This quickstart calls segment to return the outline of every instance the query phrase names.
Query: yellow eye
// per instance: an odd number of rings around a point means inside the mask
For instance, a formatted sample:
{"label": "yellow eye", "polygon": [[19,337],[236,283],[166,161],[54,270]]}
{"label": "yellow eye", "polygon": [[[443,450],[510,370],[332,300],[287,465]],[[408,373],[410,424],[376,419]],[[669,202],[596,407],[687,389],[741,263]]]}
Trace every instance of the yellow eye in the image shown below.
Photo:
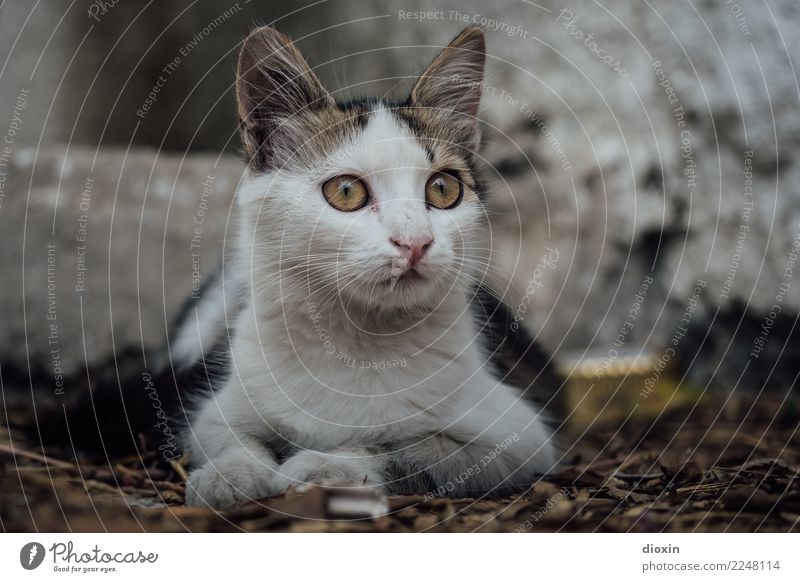
{"label": "yellow eye", "polygon": [[345,212],[351,212],[362,208],[367,204],[369,197],[368,191],[365,184],[355,176],[349,175],[341,175],[333,178],[325,182],[322,187],[323,194],[326,200],[330,205],[338,210]]}
{"label": "yellow eye", "polygon": [[463,193],[463,185],[459,179],[451,174],[443,172],[435,172],[428,180],[426,187],[426,202],[430,205],[440,209],[449,209],[458,205],[462,199]]}

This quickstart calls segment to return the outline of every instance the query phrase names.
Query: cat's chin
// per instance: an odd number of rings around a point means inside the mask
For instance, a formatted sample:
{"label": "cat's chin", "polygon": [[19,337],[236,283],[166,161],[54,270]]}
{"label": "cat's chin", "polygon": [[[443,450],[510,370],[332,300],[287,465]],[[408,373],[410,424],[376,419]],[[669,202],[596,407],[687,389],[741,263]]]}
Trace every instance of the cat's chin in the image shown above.
{"label": "cat's chin", "polygon": [[407,313],[411,310],[420,309],[436,305],[439,286],[432,276],[414,271],[407,271],[399,276],[393,277],[389,276],[376,282],[372,281],[355,290],[347,289],[349,298],[342,301],[346,305],[351,306],[355,304],[359,304],[368,309],[377,309],[384,312],[397,309]]}
{"label": "cat's chin", "polygon": [[401,289],[406,288],[412,289],[428,283],[428,278],[417,270],[411,269],[395,277],[390,277],[382,282],[383,286],[392,291],[399,288]]}
{"label": "cat's chin", "polygon": [[380,303],[382,307],[405,309],[432,307],[436,305],[440,290],[440,286],[433,276],[413,271],[408,271],[397,277],[384,279],[369,300]]}

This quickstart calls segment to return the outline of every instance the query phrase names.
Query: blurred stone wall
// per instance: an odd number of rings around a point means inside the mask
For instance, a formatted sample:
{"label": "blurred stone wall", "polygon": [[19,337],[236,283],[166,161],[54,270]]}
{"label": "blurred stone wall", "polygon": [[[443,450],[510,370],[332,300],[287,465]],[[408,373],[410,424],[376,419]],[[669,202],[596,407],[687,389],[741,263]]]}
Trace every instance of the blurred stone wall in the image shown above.
{"label": "blurred stone wall", "polygon": [[0,252],[0,262],[3,266],[1,343],[4,366],[24,366],[29,360],[34,368],[66,376],[82,369],[85,362],[95,363],[109,359],[113,351],[159,347],[166,335],[167,325],[195,287],[214,275],[222,256],[233,193],[243,170],[238,159],[198,153],[186,158],[182,154],[157,152],[150,148],[123,149],[115,147],[96,149],[75,145],[17,150],[7,186],[10,193],[0,209],[0,232],[4,234]]}
{"label": "blurred stone wall", "polygon": [[[175,2],[146,5],[120,0],[115,4],[76,3],[73,9],[8,2],[0,11],[0,48],[11,57],[2,74],[0,131],[13,121],[22,93],[21,122],[9,159],[0,215],[5,279],[0,354],[18,361],[26,352],[46,361],[47,243],[57,244],[61,342],[77,343],[79,295],[69,290],[75,277],[77,223],[87,176],[94,178],[89,229],[92,319],[83,324],[92,341],[92,359],[109,354],[113,329],[116,345],[158,340],[193,277],[187,239],[207,175],[215,175],[215,210],[209,215],[203,270],[220,256],[232,190],[240,175],[231,90],[237,43],[254,22],[273,22],[291,34],[330,88],[342,96],[406,90],[410,80],[457,31],[473,22],[486,27],[489,53],[483,112],[486,161],[493,193],[493,283],[542,342],[565,358],[590,353],[607,360],[642,350],[679,360],[692,381],[703,385],[713,377],[727,386],[792,383],[800,360],[794,328],[800,302],[800,282],[794,281],[794,260],[800,233],[800,194],[796,178],[800,92],[794,66],[800,51],[800,16],[790,0],[755,6],[744,2],[651,3],[537,2],[419,1],[241,2]],[[162,77],[161,88],[148,106],[148,97]],[[68,361],[82,362],[81,345]]]}

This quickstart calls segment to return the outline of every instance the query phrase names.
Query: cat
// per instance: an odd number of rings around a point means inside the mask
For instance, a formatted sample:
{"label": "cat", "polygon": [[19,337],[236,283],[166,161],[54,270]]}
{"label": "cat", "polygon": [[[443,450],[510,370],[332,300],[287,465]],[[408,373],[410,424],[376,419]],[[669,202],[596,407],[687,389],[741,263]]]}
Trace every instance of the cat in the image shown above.
{"label": "cat", "polygon": [[[370,488],[388,494],[433,494],[457,497],[507,494],[529,488],[538,476],[556,469],[559,458],[554,432],[526,389],[538,381],[553,381],[546,358],[522,331],[509,332],[510,311],[481,282],[488,273],[484,252],[491,241],[478,150],[480,139],[479,109],[485,59],[484,32],[473,26],[458,34],[418,78],[406,100],[372,99],[344,102],[327,91],[288,37],[271,26],[254,30],[242,44],[237,70],[236,93],[241,137],[249,168],[235,195],[239,214],[237,257],[225,272],[226,284],[213,286],[190,306],[190,314],[171,340],[170,359],[179,370],[213,358],[229,359],[217,389],[193,400],[181,441],[190,461],[185,502],[220,509],[314,484]],[[521,389],[505,382],[517,365],[498,356],[513,350],[511,360],[536,360],[538,372],[528,375]]]}

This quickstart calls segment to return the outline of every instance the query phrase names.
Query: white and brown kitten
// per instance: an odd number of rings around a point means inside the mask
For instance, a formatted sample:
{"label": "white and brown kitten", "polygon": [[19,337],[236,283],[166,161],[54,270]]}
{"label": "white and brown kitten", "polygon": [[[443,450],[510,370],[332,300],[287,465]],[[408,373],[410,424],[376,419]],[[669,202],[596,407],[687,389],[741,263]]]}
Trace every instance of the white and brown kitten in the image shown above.
{"label": "white and brown kitten", "polygon": [[254,30],[244,43],[238,66],[237,97],[242,139],[251,164],[236,194],[241,222],[236,266],[225,275],[246,290],[242,306],[228,323],[216,292],[192,306],[193,315],[171,341],[172,359],[190,364],[204,356],[202,346],[225,345],[226,328],[231,328],[230,365],[223,385],[199,401],[182,438],[193,465],[187,485],[187,503],[222,508],[308,484],[344,483],[396,493],[442,494],[452,496],[497,495],[530,487],[537,475],[553,470],[557,457],[553,437],[539,409],[519,389],[503,382],[486,337],[488,317],[476,317],[474,305],[489,296],[476,293],[475,283],[487,273],[482,257],[489,229],[477,169],[479,134],[478,112],[485,57],[483,33],[477,28],[464,29],[417,80],[409,98],[401,103],[376,100],[342,104],[326,91],[289,39],[271,26]]}

